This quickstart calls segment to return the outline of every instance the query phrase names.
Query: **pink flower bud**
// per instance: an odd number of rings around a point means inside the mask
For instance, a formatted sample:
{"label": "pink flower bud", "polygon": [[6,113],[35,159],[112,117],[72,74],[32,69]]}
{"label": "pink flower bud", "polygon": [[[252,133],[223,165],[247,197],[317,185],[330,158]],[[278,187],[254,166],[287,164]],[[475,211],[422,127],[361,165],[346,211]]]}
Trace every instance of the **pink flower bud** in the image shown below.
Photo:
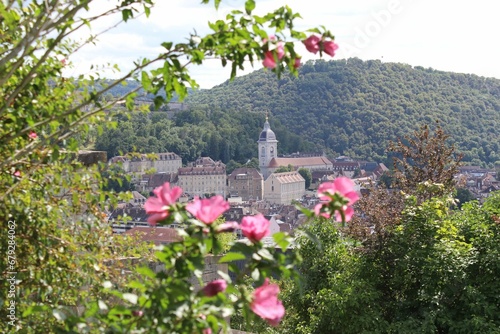
{"label": "pink flower bud", "polygon": [[274,54],[270,51],[266,51],[264,55],[263,66],[270,69],[274,69],[276,66],[276,62],[274,58]]}
{"label": "pink flower bud", "polygon": [[227,287],[227,282],[223,279],[218,279],[209,283],[204,287],[202,291],[206,296],[211,297],[216,295],[221,292],[225,291]]}
{"label": "pink flower bud", "polygon": [[132,310],[132,315],[136,317],[140,317],[143,316],[143,311],[138,310],[134,310],[133,312]]}
{"label": "pink flower bud", "polygon": [[316,54],[320,49],[320,45],[321,39],[320,37],[315,35],[311,35],[305,40],[303,42],[307,50],[312,53]]}
{"label": "pink flower bud", "polygon": [[335,51],[338,49],[338,45],[336,44],[332,41],[325,41],[323,44],[323,48],[325,53],[326,53],[332,57],[335,55]]}

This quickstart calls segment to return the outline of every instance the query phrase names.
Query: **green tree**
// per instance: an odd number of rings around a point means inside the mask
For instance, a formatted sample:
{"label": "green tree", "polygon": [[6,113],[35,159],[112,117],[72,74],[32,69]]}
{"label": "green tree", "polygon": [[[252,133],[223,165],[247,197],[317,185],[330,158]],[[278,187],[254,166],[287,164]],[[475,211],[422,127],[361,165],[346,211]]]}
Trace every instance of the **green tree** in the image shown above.
{"label": "green tree", "polygon": [[296,242],[304,261],[297,267],[301,278],[300,283],[289,280],[282,282],[283,298],[288,314],[284,322],[284,332],[304,333],[347,333],[384,332],[384,324],[382,320],[383,309],[377,306],[378,294],[373,283],[363,277],[362,254],[355,251],[351,240],[345,238],[332,221],[318,220],[305,226],[304,230],[307,234],[314,235],[314,239],[309,238],[306,234],[300,234]]}
{"label": "green tree", "polygon": [[[421,126],[420,130],[414,132],[413,137],[405,136],[406,144],[400,139],[395,143],[390,143],[388,150],[399,155],[394,158],[394,185],[407,193],[414,194],[418,191],[420,197],[427,200],[433,196],[439,196],[450,193],[454,190],[456,181],[454,177],[458,172],[462,155],[456,153],[454,145],[447,145],[448,136],[438,123],[433,135],[427,125]],[[424,182],[431,184],[442,184],[442,187],[427,187],[424,193],[418,190],[419,185]]]}
{"label": "green tree", "polygon": [[310,170],[305,168],[300,168],[299,167],[298,172],[305,180],[305,188],[308,189],[311,184],[312,179],[312,175]]}
{"label": "green tree", "polygon": [[468,202],[476,199],[475,197],[469,189],[460,187],[456,189],[456,194],[455,196],[458,201],[458,206],[460,209],[463,205],[464,204]]}
{"label": "green tree", "polygon": [[274,171],[274,173],[278,173],[289,172],[293,171],[296,169],[290,164],[287,166],[281,166]]}

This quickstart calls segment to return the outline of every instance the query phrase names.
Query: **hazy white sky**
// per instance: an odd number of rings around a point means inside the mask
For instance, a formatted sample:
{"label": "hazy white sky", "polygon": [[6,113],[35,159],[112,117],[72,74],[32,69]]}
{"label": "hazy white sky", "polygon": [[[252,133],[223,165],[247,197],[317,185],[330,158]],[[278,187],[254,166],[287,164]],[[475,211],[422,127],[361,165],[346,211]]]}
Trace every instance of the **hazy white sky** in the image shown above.
{"label": "hazy white sky", "polygon": [[[333,32],[340,47],[334,59],[357,57],[365,60],[379,59],[385,62],[399,62],[453,72],[472,73],[482,76],[500,78],[500,47],[498,42],[500,2],[489,0],[463,1],[441,0],[340,0],[335,1],[313,0],[257,0],[257,13],[263,13],[287,4],[295,11],[300,13],[303,19],[298,22],[298,28],[305,30],[322,24]],[[158,0],[149,18],[141,17],[135,22],[123,24],[103,35],[97,45],[85,48],[71,59],[75,66],[72,75],[87,71],[91,64],[111,62],[118,64],[122,70],[130,69],[130,64],[141,57],[153,57],[160,49],[159,44],[164,41],[182,41],[195,29],[200,35],[209,32],[207,23],[223,17],[229,10],[242,8],[245,0],[223,0],[218,12],[210,5],[200,5],[201,0]],[[207,60],[203,66],[193,66],[190,71],[202,88],[210,88],[223,82],[229,78],[229,69],[222,69],[219,60]],[[299,44],[298,49],[305,60],[315,58]],[[93,31],[98,32],[113,21],[109,20],[93,27]],[[261,68],[259,63],[253,68],[248,65],[246,73]],[[102,0],[102,6],[109,2]]]}

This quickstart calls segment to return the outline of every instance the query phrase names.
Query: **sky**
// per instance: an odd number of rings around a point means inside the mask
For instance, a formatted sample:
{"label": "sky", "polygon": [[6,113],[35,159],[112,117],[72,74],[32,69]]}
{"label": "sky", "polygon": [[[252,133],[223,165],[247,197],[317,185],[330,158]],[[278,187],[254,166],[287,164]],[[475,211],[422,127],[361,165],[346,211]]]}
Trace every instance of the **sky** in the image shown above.
{"label": "sky", "polygon": [[[334,1],[316,0],[257,0],[256,14],[263,14],[286,4],[303,17],[297,21],[297,29],[304,30],[322,25],[332,32],[339,47],[334,59],[357,57],[364,60],[378,59],[384,62],[396,62],[454,72],[476,74],[480,76],[500,78],[500,46],[497,35],[500,31],[500,20],[498,16],[500,3],[490,0],[463,1],[441,0],[338,0]],[[100,36],[97,43],[84,48],[70,58],[73,65],[69,70],[69,75],[88,73],[91,65],[108,63],[117,64],[122,71],[130,69],[132,63],[142,57],[151,58],[161,51],[160,43],[165,41],[184,42],[191,32],[195,31],[201,35],[209,33],[208,23],[223,18],[230,10],[243,8],[244,0],[223,0],[217,12],[212,5],[202,5],[200,0],[158,0],[148,19],[143,15],[125,24],[121,24]],[[190,67],[191,75],[202,88],[210,88],[224,82],[229,78],[230,68],[222,68],[219,59],[206,60],[203,65]],[[117,18],[108,18],[92,25],[92,33],[98,33],[117,22]],[[295,47],[304,60],[318,59],[318,55],[309,54],[300,42]],[[106,0],[96,0],[91,11],[104,8],[110,2]],[[247,64],[242,75],[262,68],[260,63],[254,63],[254,67]],[[109,77],[115,77],[119,74],[108,71],[104,74]],[[324,54],[325,61],[333,58]]]}

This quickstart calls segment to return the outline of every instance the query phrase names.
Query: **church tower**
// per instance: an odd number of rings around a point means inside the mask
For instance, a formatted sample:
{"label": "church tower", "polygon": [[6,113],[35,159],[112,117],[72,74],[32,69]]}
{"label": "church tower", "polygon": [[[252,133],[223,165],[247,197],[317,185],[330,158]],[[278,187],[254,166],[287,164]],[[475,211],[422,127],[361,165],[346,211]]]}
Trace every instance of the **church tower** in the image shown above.
{"label": "church tower", "polygon": [[265,180],[270,175],[268,166],[270,162],[273,158],[277,157],[277,145],[278,141],[276,139],[275,133],[271,130],[270,125],[268,121],[268,117],[266,112],[266,120],[264,124],[264,127],[259,137],[258,144],[258,150],[259,164],[260,170]]}

